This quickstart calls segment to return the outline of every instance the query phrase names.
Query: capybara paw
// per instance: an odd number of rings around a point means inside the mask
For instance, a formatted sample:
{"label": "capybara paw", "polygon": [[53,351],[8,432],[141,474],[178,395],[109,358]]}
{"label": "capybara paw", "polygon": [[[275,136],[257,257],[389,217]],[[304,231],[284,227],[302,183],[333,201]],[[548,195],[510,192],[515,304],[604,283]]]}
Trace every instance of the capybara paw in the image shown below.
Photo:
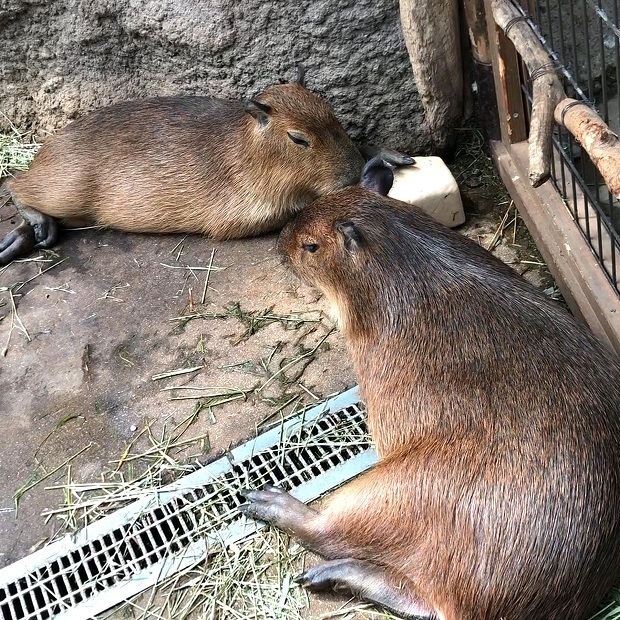
{"label": "capybara paw", "polygon": [[377,154],[386,163],[390,165],[399,166],[409,166],[415,164],[415,159],[410,156],[388,148],[383,147]]}
{"label": "capybara paw", "polygon": [[33,224],[34,233],[37,247],[44,248],[48,248],[56,244],[59,236],[59,227],[56,220],[50,217],[44,217]]}
{"label": "capybara paw", "polygon": [[263,490],[241,490],[240,494],[249,502],[238,507],[241,514],[266,522],[295,533],[296,530],[308,516],[312,516],[312,512],[309,508],[282,489],[267,484]]}
{"label": "capybara paw", "polygon": [[0,265],[8,264],[14,259],[29,253],[35,247],[35,234],[31,226],[24,222],[15,229],[6,235],[0,242]]}
{"label": "capybara paw", "polygon": [[381,158],[386,164],[394,166],[409,166],[415,164],[415,159],[408,155],[387,147],[380,147],[372,145],[365,145],[360,149],[365,160],[369,161],[374,158]]}
{"label": "capybara paw", "polygon": [[316,565],[295,577],[295,581],[308,590],[313,592],[330,591],[341,592],[350,590],[348,582],[344,579],[342,579],[334,569],[330,562]]}

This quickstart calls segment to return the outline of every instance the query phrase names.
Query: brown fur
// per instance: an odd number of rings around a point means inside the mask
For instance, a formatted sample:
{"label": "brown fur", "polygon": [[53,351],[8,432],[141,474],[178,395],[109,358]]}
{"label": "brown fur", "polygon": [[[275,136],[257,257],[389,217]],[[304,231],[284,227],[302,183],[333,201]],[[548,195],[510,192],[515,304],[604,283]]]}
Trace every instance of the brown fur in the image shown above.
{"label": "brown fur", "polygon": [[620,581],[620,362],[584,326],[474,242],[439,225],[420,211],[357,186],[325,196],[296,217],[282,232],[278,246],[297,274],[319,288],[333,303],[354,361],[372,432],[380,457],[379,465],[333,496],[322,513],[307,512],[302,526],[291,517],[274,519],[328,558],[358,558],[383,568],[412,601],[393,606],[398,610],[420,608],[447,620],[582,620],[589,617],[610,587]]}
{"label": "brown fur", "polygon": [[[272,86],[254,99],[272,110],[265,126],[244,110],[243,102],[185,96],[123,102],[96,111],[66,127],[42,146],[29,170],[6,183],[17,204],[71,223],[86,221],[125,231],[165,233],[196,232],[223,239],[255,235],[281,227],[290,216],[323,193],[355,183],[364,161],[335,117],[327,102],[297,83]],[[309,148],[294,143],[286,133],[290,131],[299,132],[311,143]]]}

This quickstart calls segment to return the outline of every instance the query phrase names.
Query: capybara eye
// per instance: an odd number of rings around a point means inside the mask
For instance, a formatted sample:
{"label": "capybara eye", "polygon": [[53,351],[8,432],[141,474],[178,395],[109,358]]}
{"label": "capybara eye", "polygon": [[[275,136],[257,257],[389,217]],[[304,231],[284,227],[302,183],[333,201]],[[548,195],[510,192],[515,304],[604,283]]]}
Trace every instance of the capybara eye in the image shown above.
{"label": "capybara eye", "polygon": [[315,253],[319,248],[319,244],[315,243],[302,243],[301,248],[302,246],[302,249],[311,253]]}
{"label": "capybara eye", "polygon": [[310,148],[310,142],[304,135],[297,132],[287,132],[287,134],[292,141],[296,144],[304,148]]}

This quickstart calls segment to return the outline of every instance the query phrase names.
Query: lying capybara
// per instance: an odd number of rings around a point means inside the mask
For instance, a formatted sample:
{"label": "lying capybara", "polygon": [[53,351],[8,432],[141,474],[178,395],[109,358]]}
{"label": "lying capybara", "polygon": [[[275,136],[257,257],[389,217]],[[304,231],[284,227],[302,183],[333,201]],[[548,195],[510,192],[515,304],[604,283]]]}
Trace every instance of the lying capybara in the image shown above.
{"label": "lying capybara", "polygon": [[[586,620],[611,586],[620,581],[620,361],[587,328],[476,243],[444,227],[419,210],[362,187],[350,187],[318,199],[284,228],[278,249],[302,279],[320,289],[333,306],[352,355],[380,460],[376,467],[336,493],[319,513],[277,488],[243,492],[248,501],[242,512],[286,529],[328,560],[302,574],[299,579],[308,589],[347,589],[404,617],[451,620]],[[385,191],[385,171],[379,162],[363,184]]]}
{"label": "lying capybara", "polygon": [[[191,96],[165,97],[119,103],[96,111],[72,123],[43,144],[28,171],[8,180],[5,184],[24,222],[0,242],[0,266],[35,247],[50,247],[58,240],[58,220],[67,225],[97,224],[124,231],[160,233],[195,232],[222,239],[250,236],[280,228],[292,215],[322,194],[357,182],[364,162],[360,153],[344,131],[327,102],[304,87],[302,71],[296,82],[272,86],[254,98],[243,102]],[[389,150],[386,157],[395,163],[412,163],[411,159]]]}

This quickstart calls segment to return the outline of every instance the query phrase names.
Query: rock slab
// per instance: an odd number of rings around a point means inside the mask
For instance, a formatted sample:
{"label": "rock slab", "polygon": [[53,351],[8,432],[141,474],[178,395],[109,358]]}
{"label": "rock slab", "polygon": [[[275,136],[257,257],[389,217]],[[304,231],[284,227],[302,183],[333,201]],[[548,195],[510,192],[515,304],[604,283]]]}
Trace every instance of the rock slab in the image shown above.
{"label": "rock slab", "polygon": [[306,66],[308,87],[327,97],[352,138],[415,153],[425,152],[430,145],[400,25],[397,0],[303,0],[299,1],[227,0],[57,0],[52,3],[41,0],[6,0],[0,6],[0,40],[3,44],[0,65],[0,112],[0,130],[9,130],[9,121],[22,130],[34,129],[40,138],[90,110],[123,99],[180,93],[236,98],[251,96],[277,80],[293,79],[296,62]]}
{"label": "rock slab", "polygon": [[438,157],[416,157],[415,165],[395,169],[393,186],[389,193],[390,197],[419,207],[438,221],[448,227],[455,227],[465,223],[465,215],[458,185],[453,175],[442,159]]}

